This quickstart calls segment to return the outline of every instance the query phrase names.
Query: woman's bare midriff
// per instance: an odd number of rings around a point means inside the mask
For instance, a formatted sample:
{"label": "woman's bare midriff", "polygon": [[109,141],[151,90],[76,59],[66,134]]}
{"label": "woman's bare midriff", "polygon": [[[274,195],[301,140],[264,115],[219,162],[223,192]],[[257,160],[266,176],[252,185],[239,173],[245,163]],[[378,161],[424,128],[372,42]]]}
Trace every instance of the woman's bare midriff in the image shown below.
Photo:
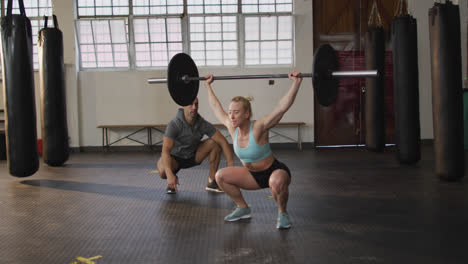
{"label": "woman's bare midriff", "polygon": [[275,158],[274,159],[273,153],[266,158],[262,160],[257,162],[247,163],[243,163],[244,167],[245,167],[250,171],[263,171],[269,168],[273,163]]}

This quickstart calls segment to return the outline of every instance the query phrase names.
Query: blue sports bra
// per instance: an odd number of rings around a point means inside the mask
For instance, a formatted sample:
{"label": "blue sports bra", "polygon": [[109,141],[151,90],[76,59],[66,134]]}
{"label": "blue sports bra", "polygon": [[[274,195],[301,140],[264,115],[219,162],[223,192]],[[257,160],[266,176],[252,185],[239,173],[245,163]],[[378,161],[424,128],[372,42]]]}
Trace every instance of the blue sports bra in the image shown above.
{"label": "blue sports bra", "polygon": [[233,144],[234,148],[234,151],[240,160],[244,163],[249,163],[261,161],[267,157],[272,153],[269,142],[261,146],[257,144],[254,137],[252,127],[253,129],[253,121],[251,121],[248,146],[244,148],[239,147],[237,142],[238,134],[238,128],[235,129],[234,136]]}

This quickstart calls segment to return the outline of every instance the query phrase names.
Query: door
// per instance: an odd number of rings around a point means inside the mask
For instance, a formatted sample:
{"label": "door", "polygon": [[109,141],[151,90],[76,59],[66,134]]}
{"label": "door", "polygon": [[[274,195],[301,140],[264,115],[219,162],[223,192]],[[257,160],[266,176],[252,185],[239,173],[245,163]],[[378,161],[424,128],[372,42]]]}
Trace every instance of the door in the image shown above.
{"label": "door", "polygon": [[[394,143],[393,92],[393,70],[390,35],[391,22],[399,0],[334,0],[320,1],[316,0],[313,4],[314,22],[314,47],[318,48],[321,44],[329,43],[335,48],[339,62],[339,70],[364,70],[364,53],[365,33],[367,29],[367,23],[373,2],[376,1],[380,16],[387,34],[386,69],[385,73],[386,83],[386,143]],[[364,128],[364,119],[365,104],[364,100],[365,84],[365,79],[359,78],[341,78],[336,102],[328,107],[322,107],[314,98],[314,121],[315,125],[314,138],[315,146],[356,146],[364,144],[365,133]]]}

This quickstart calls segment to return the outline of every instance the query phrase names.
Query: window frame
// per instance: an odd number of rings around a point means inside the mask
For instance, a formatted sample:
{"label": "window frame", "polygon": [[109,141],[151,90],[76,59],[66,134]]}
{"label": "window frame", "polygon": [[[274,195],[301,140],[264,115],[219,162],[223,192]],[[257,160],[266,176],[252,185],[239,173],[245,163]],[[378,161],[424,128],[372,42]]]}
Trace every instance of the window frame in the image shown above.
{"label": "window frame", "polygon": [[[120,66],[102,67],[98,67],[98,53],[96,49],[97,45],[101,44],[103,43],[97,43],[94,39],[95,39],[93,21],[107,21],[110,26],[111,21],[123,21],[126,33],[125,37],[126,41],[125,43],[114,43],[112,40],[112,31],[109,27],[109,34],[110,42],[104,44],[110,44],[112,52],[111,53],[113,58],[115,58],[114,49],[114,45],[123,45],[121,44],[127,45],[127,56],[129,52],[129,45],[130,41],[129,39],[130,35],[129,30],[129,25],[128,21],[126,17],[113,17],[111,18],[89,19],[84,19],[80,21],[89,21],[91,26],[91,34],[93,41],[92,45],[94,45],[94,52],[96,67],[83,67],[83,62],[81,58],[82,50],[81,52],[80,36],[79,32],[80,32],[78,19],[75,23],[75,32],[77,32],[76,36],[77,46],[76,48],[78,52],[79,64],[80,70],[85,69],[117,69],[115,70],[129,69],[131,61],[129,57],[128,66]],[[113,59],[114,66],[117,61]]]}
{"label": "window frame", "polygon": [[[167,19],[170,18],[179,18],[181,22],[182,51],[191,55],[190,20],[191,17],[199,17],[218,16],[222,19],[223,16],[236,16],[237,38],[235,41],[237,46],[237,64],[233,65],[204,65],[197,66],[201,68],[221,68],[226,69],[233,68],[240,69],[244,68],[248,69],[261,68],[282,68],[294,66],[296,62],[295,17],[294,7],[295,5],[294,1],[291,2],[291,12],[252,12],[242,13],[242,0],[237,0],[237,13],[195,13],[189,14],[187,11],[189,5],[187,0],[183,0],[183,14],[177,14],[143,15],[133,15],[133,0],[128,0],[128,6],[129,10],[128,15],[112,15],[80,16],[78,10],[78,0],[75,0],[76,15],[75,22],[75,28],[77,43],[77,59],[79,59],[79,71],[120,71],[125,70],[129,71],[150,70],[163,70],[168,66],[136,66],[136,44],[134,33],[134,20],[138,19],[161,18]],[[82,65],[80,43],[77,29],[78,23],[81,19],[91,20],[98,19],[114,19],[121,18],[126,19],[128,47],[128,67],[90,67],[84,68]],[[247,17],[270,17],[273,16],[291,16],[291,63],[287,64],[279,64],[275,63],[269,64],[247,64],[245,56],[245,44],[246,42],[245,21]],[[277,34],[276,39],[272,40],[277,43],[280,41]],[[220,61],[224,61],[224,57],[221,57]],[[278,3],[274,2],[275,8]],[[264,4],[256,3],[259,6]],[[151,40],[147,43],[151,45]],[[219,7],[222,9],[221,2]],[[277,55],[276,61],[279,59]],[[166,44],[171,43],[166,41]],[[204,43],[207,43],[205,39]]]}

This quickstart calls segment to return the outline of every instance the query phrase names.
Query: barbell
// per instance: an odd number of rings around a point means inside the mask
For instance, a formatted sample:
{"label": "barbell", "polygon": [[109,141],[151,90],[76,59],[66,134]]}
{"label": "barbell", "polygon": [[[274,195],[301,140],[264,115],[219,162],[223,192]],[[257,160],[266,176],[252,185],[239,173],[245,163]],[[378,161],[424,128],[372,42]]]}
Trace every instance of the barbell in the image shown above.
{"label": "barbell", "polygon": [[[377,78],[380,74],[377,70],[355,71],[338,71],[338,59],[335,51],[332,46],[328,44],[324,44],[319,47],[314,55],[313,67],[314,73],[301,73],[298,77],[307,78],[313,78],[313,83],[314,93],[319,103],[324,106],[328,106],[335,102],[338,92],[339,82],[339,78]],[[184,53],[177,53],[169,62],[166,79],[151,78],[147,80],[149,84],[167,83],[170,94],[173,100],[178,104],[182,106],[190,105],[194,101],[197,96],[199,88],[199,81],[205,81],[206,77],[199,77],[197,66],[190,56]],[[262,75],[243,75],[221,76],[214,76],[212,80],[228,80],[251,79],[263,79],[288,78],[288,74],[266,74]]]}

